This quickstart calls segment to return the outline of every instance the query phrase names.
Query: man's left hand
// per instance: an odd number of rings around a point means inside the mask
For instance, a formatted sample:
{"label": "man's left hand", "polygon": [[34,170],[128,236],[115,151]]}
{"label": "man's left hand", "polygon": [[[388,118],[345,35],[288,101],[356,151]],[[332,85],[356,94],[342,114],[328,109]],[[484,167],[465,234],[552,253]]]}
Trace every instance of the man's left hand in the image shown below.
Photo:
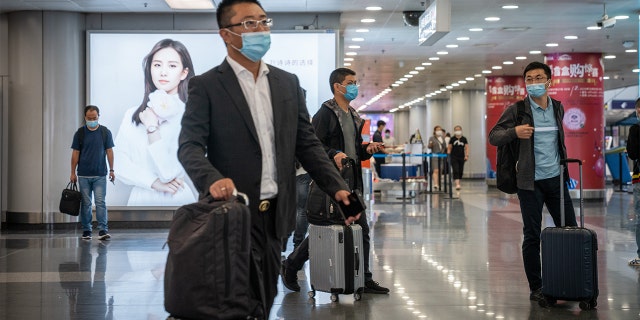
{"label": "man's left hand", "polygon": [[377,142],[371,142],[367,147],[366,149],[369,154],[373,154],[377,152],[382,151],[384,150],[384,146],[383,143]]}

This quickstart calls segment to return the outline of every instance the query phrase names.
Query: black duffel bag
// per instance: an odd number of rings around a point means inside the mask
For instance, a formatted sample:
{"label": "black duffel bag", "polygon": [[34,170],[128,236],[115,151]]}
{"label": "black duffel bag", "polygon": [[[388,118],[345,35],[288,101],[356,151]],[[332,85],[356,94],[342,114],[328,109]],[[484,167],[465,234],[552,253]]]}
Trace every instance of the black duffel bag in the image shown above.
{"label": "black duffel bag", "polygon": [[210,195],[198,202],[182,206],[175,212],[168,235],[167,243],[169,247],[164,279],[164,304],[166,311],[176,318],[217,320],[232,319],[265,318],[262,298],[255,296],[255,285],[259,288],[263,296],[263,283],[251,283],[251,274],[257,274],[255,262],[251,254],[251,216],[247,202],[246,196],[228,201],[214,201]]}
{"label": "black duffel bag", "polygon": [[82,199],[82,195],[79,191],[76,183],[70,181],[62,192],[61,198],[59,206],[59,212],[67,214],[74,216],[78,216],[80,213]]}

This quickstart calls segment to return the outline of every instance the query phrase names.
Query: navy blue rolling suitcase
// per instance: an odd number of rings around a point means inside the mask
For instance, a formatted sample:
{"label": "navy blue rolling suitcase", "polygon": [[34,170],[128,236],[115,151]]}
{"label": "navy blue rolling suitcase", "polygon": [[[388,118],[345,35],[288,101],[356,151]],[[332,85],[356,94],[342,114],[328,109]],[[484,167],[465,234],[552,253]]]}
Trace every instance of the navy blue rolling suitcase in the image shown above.
{"label": "navy blue rolling suitcase", "polygon": [[543,307],[555,304],[557,300],[572,301],[579,301],[581,309],[586,310],[595,308],[597,304],[598,290],[597,257],[597,236],[594,231],[584,228],[582,177],[582,161],[577,159],[566,159],[561,162],[560,184],[562,189],[564,183],[563,179],[564,165],[572,162],[579,163],[580,207],[580,227],[565,227],[564,204],[564,192],[561,191],[561,227],[547,227],[541,232],[542,276],[543,286],[542,291],[546,299],[538,302]]}

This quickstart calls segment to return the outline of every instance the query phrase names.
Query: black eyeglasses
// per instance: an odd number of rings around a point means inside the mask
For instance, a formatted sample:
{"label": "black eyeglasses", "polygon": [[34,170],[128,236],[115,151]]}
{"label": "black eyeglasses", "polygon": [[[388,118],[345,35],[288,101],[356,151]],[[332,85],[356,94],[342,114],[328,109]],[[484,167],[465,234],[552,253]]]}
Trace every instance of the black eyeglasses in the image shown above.
{"label": "black eyeglasses", "polygon": [[540,83],[545,82],[549,79],[547,77],[539,76],[534,77],[536,78],[530,77],[527,78],[526,77],[525,82],[529,84],[534,83]]}
{"label": "black eyeglasses", "polygon": [[222,28],[228,28],[233,27],[240,26],[242,25],[245,29],[250,30],[257,29],[259,25],[260,26],[265,27],[271,27],[273,24],[273,19],[271,18],[266,18],[262,20],[246,20],[239,23],[228,25]]}

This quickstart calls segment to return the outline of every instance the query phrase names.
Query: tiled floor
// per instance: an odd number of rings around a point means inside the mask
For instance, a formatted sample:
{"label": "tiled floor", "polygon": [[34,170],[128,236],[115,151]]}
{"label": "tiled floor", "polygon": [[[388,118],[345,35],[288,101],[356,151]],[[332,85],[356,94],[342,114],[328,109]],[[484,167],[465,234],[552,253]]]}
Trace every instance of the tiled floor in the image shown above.
{"label": "tiled floor", "polygon": [[[374,205],[371,217],[373,245],[372,266],[375,279],[392,290],[390,295],[366,295],[356,303],[351,295],[340,296],[338,303],[331,303],[328,294],[318,293],[314,302],[308,298],[307,268],[299,274],[302,293],[293,293],[279,286],[280,293],[272,310],[271,319],[578,319],[640,319],[640,271],[626,265],[636,253],[633,230],[632,195],[608,190],[605,201],[587,201],[585,224],[599,234],[599,294],[597,310],[581,311],[575,302],[563,302],[551,308],[542,308],[528,300],[528,289],[520,257],[521,227],[518,200],[504,198],[494,189],[487,189],[483,180],[465,181],[457,199],[448,199],[444,193],[421,195],[413,201],[403,202],[395,198],[381,199]],[[79,240],[80,231],[25,232],[3,232],[0,236],[0,319],[164,319],[168,316],[163,307],[163,272],[167,249],[163,249],[168,230],[140,230],[120,229],[111,231],[113,239],[109,242]]]}

